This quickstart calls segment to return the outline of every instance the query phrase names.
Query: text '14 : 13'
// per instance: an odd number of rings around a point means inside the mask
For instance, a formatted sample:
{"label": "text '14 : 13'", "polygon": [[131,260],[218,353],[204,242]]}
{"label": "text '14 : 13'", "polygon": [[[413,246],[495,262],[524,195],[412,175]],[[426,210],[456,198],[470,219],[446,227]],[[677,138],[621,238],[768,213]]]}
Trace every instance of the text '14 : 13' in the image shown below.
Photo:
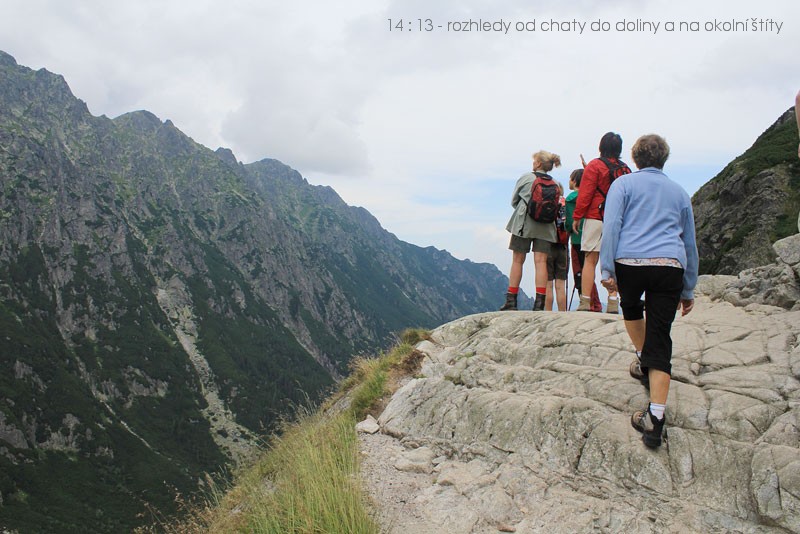
{"label": "text '14 : 13'", "polygon": [[431,19],[391,19],[387,19],[389,26],[389,31],[433,31],[434,27],[433,23]]}

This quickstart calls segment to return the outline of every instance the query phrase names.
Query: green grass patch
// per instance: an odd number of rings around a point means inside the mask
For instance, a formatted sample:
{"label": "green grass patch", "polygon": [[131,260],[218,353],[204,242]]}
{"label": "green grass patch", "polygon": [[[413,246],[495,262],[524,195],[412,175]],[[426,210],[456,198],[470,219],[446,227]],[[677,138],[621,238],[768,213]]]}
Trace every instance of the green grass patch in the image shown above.
{"label": "green grass patch", "polygon": [[425,330],[406,330],[400,337],[393,350],[376,358],[359,358],[354,361],[351,375],[339,385],[339,389],[320,410],[302,413],[295,422],[282,424],[281,433],[272,439],[269,446],[253,465],[243,469],[235,478],[235,483],[226,491],[211,482],[208,499],[204,507],[194,509],[181,524],[159,524],[151,530],[177,533],[204,532],[227,533],[309,533],[376,534],[381,530],[373,517],[360,483],[358,439],[355,428],[356,422],[384,401],[399,376],[415,374],[421,362],[422,354],[414,349],[414,345],[429,336]]}

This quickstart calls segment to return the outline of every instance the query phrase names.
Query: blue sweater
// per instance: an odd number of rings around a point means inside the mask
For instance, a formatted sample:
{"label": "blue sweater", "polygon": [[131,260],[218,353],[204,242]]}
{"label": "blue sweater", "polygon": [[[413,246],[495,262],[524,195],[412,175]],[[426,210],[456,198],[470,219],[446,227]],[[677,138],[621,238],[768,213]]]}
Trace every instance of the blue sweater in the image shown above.
{"label": "blue sweater", "polygon": [[605,211],[600,256],[602,279],[615,278],[614,259],[676,258],[684,268],[682,299],[693,299],[697,280],[699,259],[696,244],[694,219],[690,198],[681,186],[669,179],[661,170],[650,167],[621,177],[615,180],[608,192]]}

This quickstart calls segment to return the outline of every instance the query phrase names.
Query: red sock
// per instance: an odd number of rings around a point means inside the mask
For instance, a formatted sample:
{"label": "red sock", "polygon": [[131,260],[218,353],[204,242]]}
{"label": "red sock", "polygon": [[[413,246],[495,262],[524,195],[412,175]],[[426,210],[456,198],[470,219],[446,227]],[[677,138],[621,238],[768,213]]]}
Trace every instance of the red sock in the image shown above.
{"label": "red sock", "polygon": [[536,294],[539,294],[546,295],[546,287],[536,287]]}
{"label": "red sock", "polygon": [[519,287],[509,287],[508,289],[508,293],[517,295],[519,291]]}

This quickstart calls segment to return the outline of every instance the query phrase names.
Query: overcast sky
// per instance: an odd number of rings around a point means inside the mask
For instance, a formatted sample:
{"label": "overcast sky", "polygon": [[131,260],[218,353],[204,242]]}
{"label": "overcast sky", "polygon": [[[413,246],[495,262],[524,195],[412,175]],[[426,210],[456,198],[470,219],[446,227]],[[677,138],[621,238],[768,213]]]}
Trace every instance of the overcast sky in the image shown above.
{"label": "overcast sky", "polygon": [[[398,237],[415,244],[446,249],[459,258],[494,263],[507,275],[511,255],[504,227],[510,214],[510,195],[517,177],[530,169],[532,153],[542,148],[560,154],[564,165],[552,174],[566,185],[568,173],[579,165],[579,154],[596,157],[599,138],[609,129],[622,133],[624,159],[637,136],[653,132],[666,136],[673,153],[664,170],[692,193],[748,147],[792,102],[800,86],[800,4],[797,0],[721,1],[576,0],[568,3],[538,0],[453,1],[343,0],[336,2],[213,1],[0,0],[0,48],[28,67],[63,74],[75,95],[86,102],[92,113],[112,117],[138,109],[149,110],[209,148],[228,147],[245,163],[273,157],[300,171],[312,184],[331,185],[349,204],[364,206]],[[533,262],[524,276],[523,289],[532,293]],[[488,23],[490,31],[454,31],[477,28],[469,21]]]}

